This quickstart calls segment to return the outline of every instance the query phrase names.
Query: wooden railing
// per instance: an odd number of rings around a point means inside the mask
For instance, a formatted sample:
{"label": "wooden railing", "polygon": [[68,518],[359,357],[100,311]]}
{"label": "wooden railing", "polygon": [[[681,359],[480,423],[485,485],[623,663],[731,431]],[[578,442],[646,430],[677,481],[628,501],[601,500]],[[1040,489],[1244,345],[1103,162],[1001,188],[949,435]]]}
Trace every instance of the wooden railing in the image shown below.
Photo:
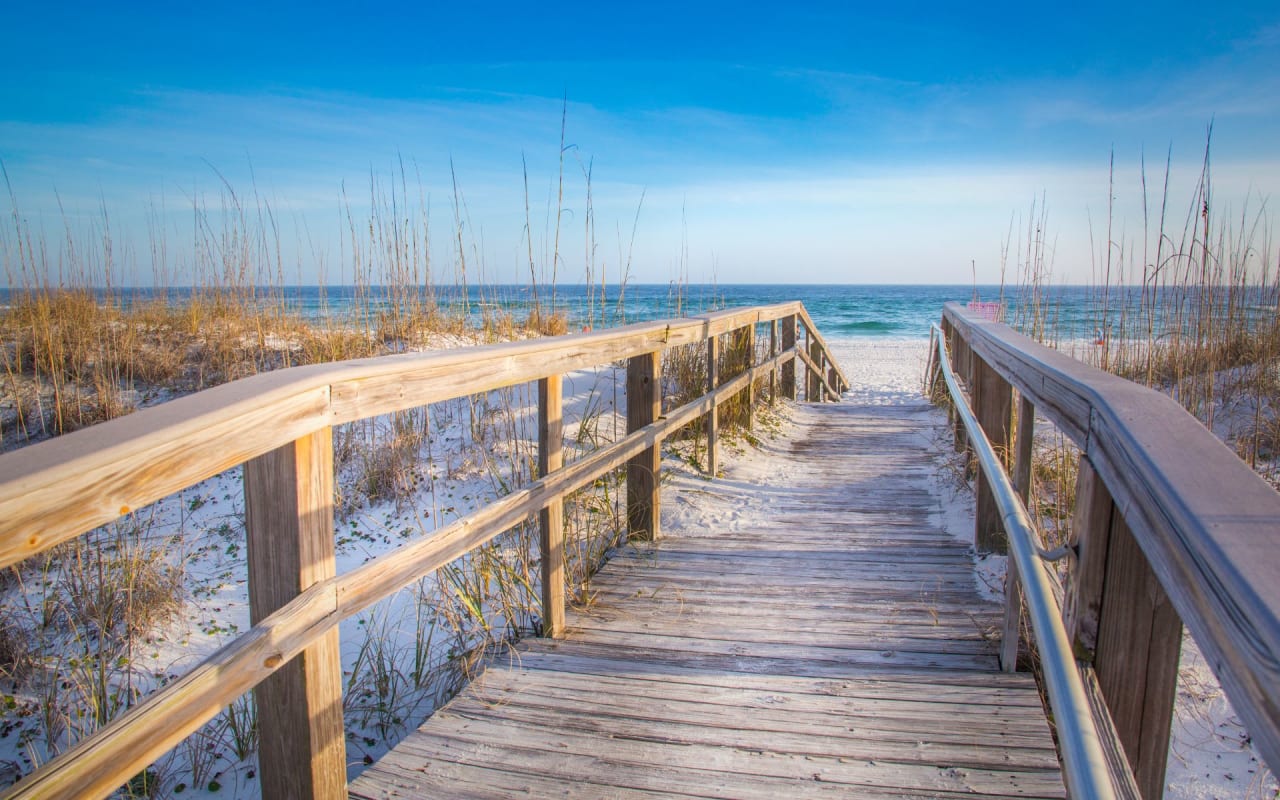
{"label": "wooden railing", "polygon": [[[1063,611],[1068,632],[1083,674],[1126,762],[1142,798],[1162,797],[1183,625],[1189,628],[1268,765],[1280,768],[1280,496],[1200,423],[1167,396],[1106,373],[1036,343],[1008,328],[948,303],[941,320],[952,360],[967,383],[976,418],[997,451],[1006,453],[1014,484],[1024,497],[1030,481],[1032,433],[1036,412],[1053,422],[1081,451]],[[979,477],[975,539],[980,550],[1003,550],[1002,524],[986,483]],[[1010,670],[1016,657],[1020,607],[1015,588],[1008,599],[1002,658]],[[1013,388],[1018,391],[1017,434],[1012,436]],[[963,447],[963,431],[957,426],[957,447]]]}
{"label": "wooden railing", "polygon": [[[612,469],[628,464],[627,517],[630,537],[652,538],[657,534],[659,446],[664,437],[704,416],[714,465],[718,405],[767,378],[787,398],[797,397],[796,361],[806,365],[806,400],[836,399],[848,385],[803,306],[795,302],[525,342],[298,367],[240,380],[0,457],[0,567],[14,564],[223,471],[243,463],[251,628],[175,681],[9,789],[5,797],[102,797],[115,790],[247,691],[256,690],[260,733],[260,775],[264,797],[346,797],[338,623],[538,513],[540,519],[544,634],[559,635],[564,620],[562,497]],[[335,573],[331,426],[535,380],[539,382],[540,478],[449,525],[340,575]],[[567,466],[561,460],[561,374],[626,359],[627,363],[627,436]],[[706,395],[662,415],[660,379],[663,348],[706,341],[709,355],[717,354],[721,336],[738,335],[753,343],[757,325],[770,324],[770,357],[745,372],[721,384],[711,368]],[[805,330],[807,346],[797,347],[797,325]]]}

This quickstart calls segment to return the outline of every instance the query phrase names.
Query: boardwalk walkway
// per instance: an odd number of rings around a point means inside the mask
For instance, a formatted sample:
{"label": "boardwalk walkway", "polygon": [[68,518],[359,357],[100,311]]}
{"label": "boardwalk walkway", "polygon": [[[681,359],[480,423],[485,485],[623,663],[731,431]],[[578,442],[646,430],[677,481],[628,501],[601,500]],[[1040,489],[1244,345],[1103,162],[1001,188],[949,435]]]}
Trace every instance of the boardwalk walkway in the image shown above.
{"label": "boardwalk walkway", "polygon": [[1031,677],[998,672],[996,645],[983,634],[995,625],[999,608],[979,598],[967,549],[940,530],[927,440],[937,423],[926,407],[832,405],[799,407],[795,438],[771,445],[776,468],[762,486],[727,479],[704,484],[708,502],[734,504],[749,487],[751,500],[767,509],[758,524],[722,530],[668,530],[658,547],[619,553],[596,578],[597,600],[590,608],[570,614],[565,640],[527,640],[351,784],[354,797],[638,797],[679,796],[732,798],[852,797],[1062,797],[1063,789],[1050,733]]}

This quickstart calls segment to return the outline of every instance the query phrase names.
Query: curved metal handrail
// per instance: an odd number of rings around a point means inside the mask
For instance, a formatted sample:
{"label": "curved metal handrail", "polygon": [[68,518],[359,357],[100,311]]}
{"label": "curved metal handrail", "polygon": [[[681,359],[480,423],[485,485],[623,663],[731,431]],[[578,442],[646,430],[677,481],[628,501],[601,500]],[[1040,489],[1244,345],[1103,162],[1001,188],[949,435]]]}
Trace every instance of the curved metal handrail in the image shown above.
{"label": "curved metal handrail", "polygon": [[1044,681],[1055,717],[1067,788],[1071,797],[1112,798],[1116,796],[1099,735],[1062,620],[1057,613],[1048,579],[1037,560],[1041,555],[1029,515],[1010,482],[997,456],[959,387],[951,367],[941,330],[935,323],[931,328],[931,346],[936,347],[940,367],[958,415],[965,427],[970,445],[991,490],[1010,543],[1044,672]]}

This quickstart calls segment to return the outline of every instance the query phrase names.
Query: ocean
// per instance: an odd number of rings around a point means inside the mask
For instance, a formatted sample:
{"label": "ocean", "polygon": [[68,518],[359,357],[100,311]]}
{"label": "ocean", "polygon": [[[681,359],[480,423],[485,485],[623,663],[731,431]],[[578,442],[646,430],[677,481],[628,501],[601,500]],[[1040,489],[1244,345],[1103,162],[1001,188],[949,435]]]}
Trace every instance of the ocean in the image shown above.
{"label": "ocean", "polygon": [[[559,285],[554,290],[554,310],[566,314],[570,331],[681,316],[732,307],[801,300],[827,339],[928,339],[930,324],[939,321],[944,303],[951,301],[1004,304],[1008,319],[1016,328],[1026,306],[1024,288],[983,285],[670,284],[611,286]],[[1092,340],[1106,331],[1109,337],[1119,336],[1123,318],[1132,326],[1144,317],[1136,312],[1141,290],[1137,287],[1111,289],[1103,312],[1103,295],[1095,287],[1046,287],[1040,302],[1055,340]],[[308,319],[327,317],[357,325],[363,312],[375,318],[407,290],[378,287],[330,286],[273,287],[255,291],[261,303],[280,304]],[[480,322],[486,314],[498,311],[520,318],[527,316],[535,301],[547,309],[553,301],[551,288],[507,285],[458,287],[452,285],[431,287],[435,302],[445,310],[466,313],[473,322]],[[112,290],[113,299],[124,304],[161,298],[179,304],[196,291],[188,288]],[[1244,313],[1275,314],[1274,289],[1246,308]],[[0,304],[8,304],[10,291],[0,289]],[[1123,317],[1119,310],[1127,305],[1130,313]],[[1185,306],[1188,298],[1182,297],[1177,305]]]}

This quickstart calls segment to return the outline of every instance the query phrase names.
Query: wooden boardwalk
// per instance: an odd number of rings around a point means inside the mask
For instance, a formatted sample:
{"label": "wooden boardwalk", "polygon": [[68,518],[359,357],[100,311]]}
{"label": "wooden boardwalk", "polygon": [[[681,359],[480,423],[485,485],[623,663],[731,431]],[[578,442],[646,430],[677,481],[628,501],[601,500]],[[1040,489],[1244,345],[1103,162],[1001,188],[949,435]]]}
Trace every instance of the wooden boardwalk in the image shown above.
{"label": "wooden boardwalk", "polygon": [[525,640],[350,785],[352,797],[642,797],[675,796],[734,798],[849,797],[1063,797],[1064,791],[1049,729],[1031,676],[999,672],[993,632],[1001,609],[978,596],[969,549],[940,530],[933,463],[924,446],[938,428],[927,406],[801,406],[792,440],[765,444],[777,466],[762,485],[729,478],[705,484],[706,502],[763,504],[759,524],[715,530],[668,530],[658,546],[620,551],[594,580],[598,596],[591,608],[570,612],[564,640]]}

